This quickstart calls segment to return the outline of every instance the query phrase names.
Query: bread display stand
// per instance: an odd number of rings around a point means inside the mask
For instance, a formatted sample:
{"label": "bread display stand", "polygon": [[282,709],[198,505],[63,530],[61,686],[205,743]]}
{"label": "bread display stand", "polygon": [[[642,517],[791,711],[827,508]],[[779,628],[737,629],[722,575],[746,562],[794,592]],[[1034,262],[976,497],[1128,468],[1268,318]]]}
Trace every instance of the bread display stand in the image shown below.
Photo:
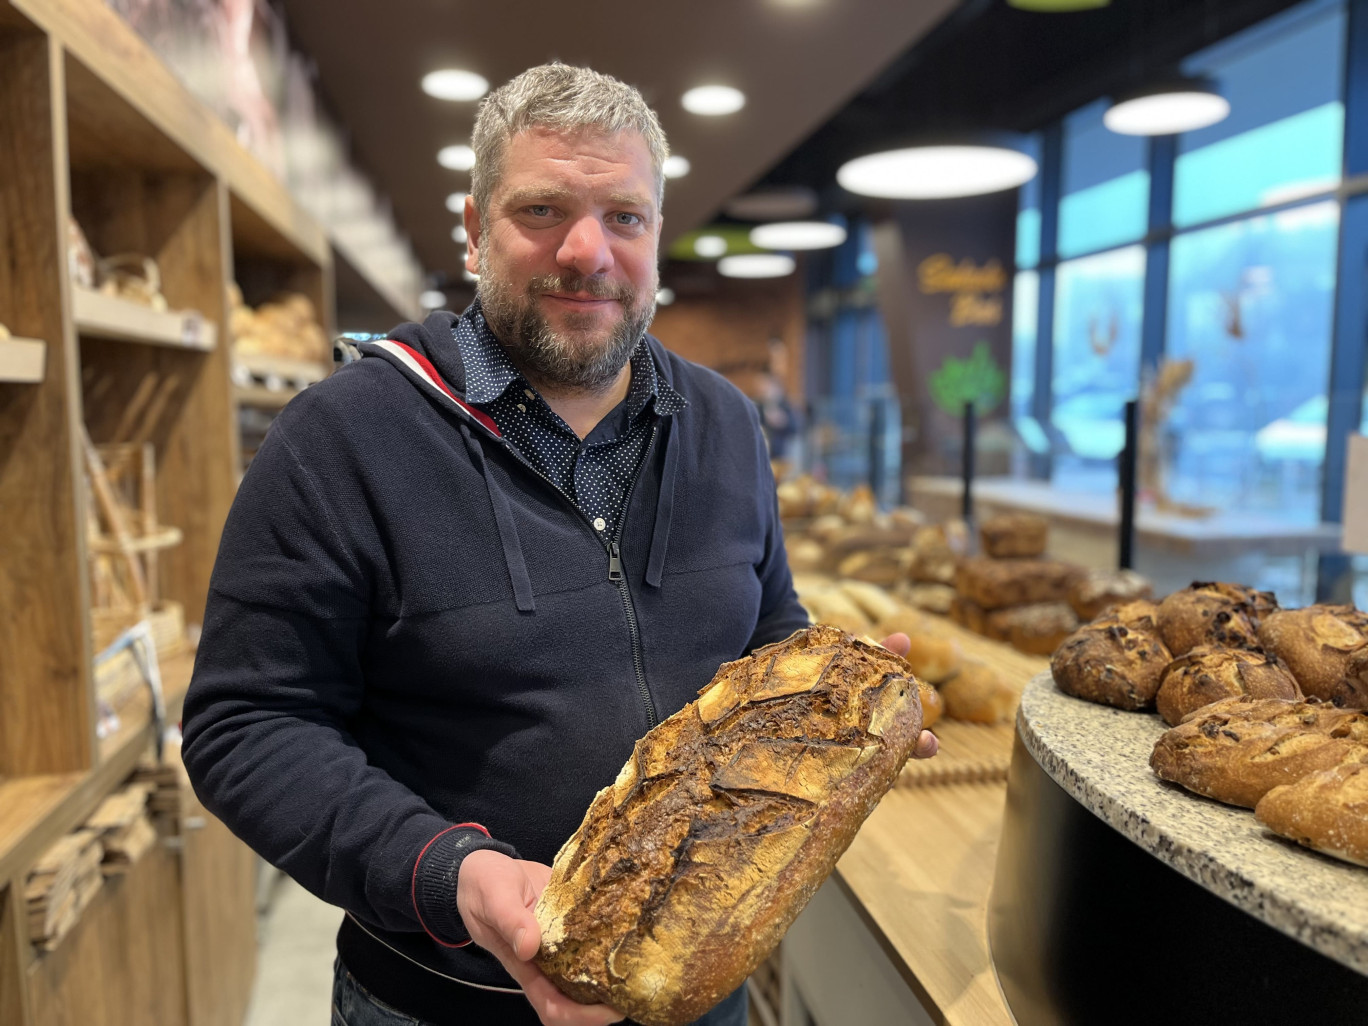
{"label": "bread display stand", "polygon": [[159,311],[131,300],[107,295],[88,289],[72,287],[72,297],[74,317],[79,331],[89,337],[212,352],[217,342],[217,326],[196,311]]}
{"label": "bread display stand", "polygon": [[1368,871],[1305,850],[1268,832],[1249,811],[1205,799],[1158,779],[1149,768],[1150,752],[1165,726],[1156,715],[1126,712],[1064,696],[1045,672],[1030,682],[1021,701],[988,923],[993,959],[1002,990],[1019,1025],[1110,1022],[1357,1022],[1368,1003]]}

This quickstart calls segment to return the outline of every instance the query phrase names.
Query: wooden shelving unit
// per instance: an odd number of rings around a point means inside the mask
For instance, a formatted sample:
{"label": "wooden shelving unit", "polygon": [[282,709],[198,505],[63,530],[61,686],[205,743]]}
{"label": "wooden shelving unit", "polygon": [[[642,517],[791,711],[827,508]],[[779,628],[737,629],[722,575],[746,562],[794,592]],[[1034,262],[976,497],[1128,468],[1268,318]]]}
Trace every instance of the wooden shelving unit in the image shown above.
{"label": "wooden shelving unit", "polygon": [[[201,622],[212,564],[238,475],[240,403],[265,401],[265,374],[245,391],[234,383],[228,319],[230,284],[238,281],[250,303],[290,290],[308,295],[329,334],[335,329],[334,250],[326,234],[102,0],[0,0],[0,152],[23,154],[0,179],[0,320],[15,336],[0,342],[0,505],[6,534],[0,553],[0,832],[0,1022],[7,1026],[123,1025],[241,1026],[255,963],[254,856],[184,791],[182,823],[203,825],[160,847],[103,890],[54,952],[40,953],[27,940],[24,881],[41,852],[84,820],[148,753],[155,733],[147,695],[125,704],[113,734],[97,738],[90,561],[101,545],[90,540],[84,438],[97,445],[151,444],[156,456],[156,519],[166,526],[137,544],[158,551],[153,572],[160,596],[183,607],[187,624]],[[99,254],[138,253],[156,261],[169,313],[77,288],[67,280],[66,246],[73,217]],[[160,665],[170,722],[176,722],[194,661],[188,648]],[[265,372],[296,390],[327,375],[331,367],[321,353],[317,365],[267,367]],[[348,266],[348,293],[379,290]]]}
{"label": "wooden shelving unit", "polygon": [[9,337],[0,340],[0,383],[19,384],[34,384],[42,382],[45,373],[47,345],[43,340]]}

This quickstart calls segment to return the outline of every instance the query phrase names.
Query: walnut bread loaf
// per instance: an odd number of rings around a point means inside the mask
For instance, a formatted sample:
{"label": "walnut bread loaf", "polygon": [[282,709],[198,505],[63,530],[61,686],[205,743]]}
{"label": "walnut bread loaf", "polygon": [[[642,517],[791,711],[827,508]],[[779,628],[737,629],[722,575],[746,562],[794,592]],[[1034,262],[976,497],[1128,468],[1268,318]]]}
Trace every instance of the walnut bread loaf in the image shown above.
{"label": "walnut bread loaf", "polygon": [[820,623],[736,662],[724,664],[697,700],[653,728],[638,744],[614,783],[597,794],[578,830],[560,850],[535,912],[543,933],[536,964],[563,992],[583,1003],[603,1002],[647,1026],[680,1026],[699,1017],[734,989],[767,957],[836,863],[914,749],[923,724],[918,682],[905,662],[885,649]]}
{"label": "walnut bread loaf", "polygon": [[1255,816],[1273,831],[1305,846],[1345,861],[1368,867],[1368,817],[1363,814],[1368,805],[1368,763],[1344,763],[1331,769],[1309,774],[1290,784],[1274,788],[1261,799],[1255,809]]}

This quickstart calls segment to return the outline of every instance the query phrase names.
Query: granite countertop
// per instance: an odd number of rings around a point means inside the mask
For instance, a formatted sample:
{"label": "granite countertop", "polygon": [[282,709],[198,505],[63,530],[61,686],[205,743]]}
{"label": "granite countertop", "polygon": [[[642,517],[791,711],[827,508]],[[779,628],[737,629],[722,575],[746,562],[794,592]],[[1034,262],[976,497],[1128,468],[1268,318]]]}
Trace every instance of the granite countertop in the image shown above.
{"label": "granite countertop", "polygon": [[1097,816],[1185,876],[1271,926],[1358,972],[1368,974],[1368,870],[1307,850],[1268,831],[1254,818],[1253,811],[1216,802],[1160,780],[1148,766],[1154,742],[1168,728],[1156,714],[1128,712],[1076,699],[1058,691],[1048,671],[1035,677],[1024,691],[1016,725],[1025,747],[1056,783]]}

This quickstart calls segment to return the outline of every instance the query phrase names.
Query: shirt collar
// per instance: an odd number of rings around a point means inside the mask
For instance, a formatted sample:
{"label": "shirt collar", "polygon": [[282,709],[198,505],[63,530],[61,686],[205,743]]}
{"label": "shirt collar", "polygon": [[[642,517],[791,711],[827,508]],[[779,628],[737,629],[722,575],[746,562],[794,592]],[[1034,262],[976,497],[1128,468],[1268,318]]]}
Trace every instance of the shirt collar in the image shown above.
{"label": "shirt collar", "polygon": [[[458,319],[452,329],[465,368],[466,400],[473,403],[486,404],[493,402],[513,383],[522,380],[521,375],[487,324],[477,298],[465,315]],[[643,334],[631,356],[631,382],[626,400],[628,416],[634,420],[653,397],[655,412],[663,416],[673,415],[687,406],[687,400],[669,385],[658,371],[655,357]]]}

